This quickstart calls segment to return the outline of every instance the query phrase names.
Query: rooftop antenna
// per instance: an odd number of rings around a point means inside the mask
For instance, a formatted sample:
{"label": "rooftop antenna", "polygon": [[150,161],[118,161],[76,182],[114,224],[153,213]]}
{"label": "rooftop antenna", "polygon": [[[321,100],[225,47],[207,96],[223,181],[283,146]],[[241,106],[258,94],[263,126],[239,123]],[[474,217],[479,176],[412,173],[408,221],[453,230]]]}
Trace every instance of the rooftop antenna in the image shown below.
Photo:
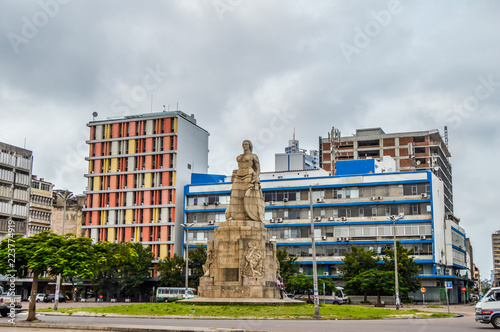
{"label": "rooftop antenna", "polygon": [[447,126],[444,126],[444,130],[445,142],[446,147],[448,148],[448,130]]}
{"label": "rooftop antenna", "polygon": [[95,119],[98,115],[98,113],[97,112],[93,112],[92,114],[93,118],[93,121],[95,121]]}
{"label": "rooftop antenna", "polygon": [[177,111],[179,111],[179,102],[177,102]]}
{"label": "rooftop antenna", "polygon": [[163,105],[163,112],[165,112],[165,105]]}

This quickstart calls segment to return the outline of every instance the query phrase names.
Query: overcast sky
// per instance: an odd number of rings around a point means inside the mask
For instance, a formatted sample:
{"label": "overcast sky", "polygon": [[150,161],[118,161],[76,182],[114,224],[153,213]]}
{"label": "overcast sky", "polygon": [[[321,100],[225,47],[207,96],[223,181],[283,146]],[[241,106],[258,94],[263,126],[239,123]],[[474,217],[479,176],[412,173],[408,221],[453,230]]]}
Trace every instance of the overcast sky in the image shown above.
{"label": "overcast sky", "polygon": [[491,233],[500,228],[497,209],[500,182],[498,173],[500,137],[498,107],[500,103],[500,1],[361,1],[235,0],[179,1],[69,1],[65,0],[15,1],[0,0],[0,141],[30,149],[34,154],[34,173],[54,183],[57,188],[66,188],[78,193],[84,191],[88,132],[87,123],[92,120],[92,112],[98,112],[98,121],[113,116],[161,111],[164,105],[171,110],[179,109],[196,117],[200,126],[210,132],[209,173],[228,174],[235,168],[234,156],[240,152],[242,139],[251,138],[264,171],[274,171],[274,154],[282,151],[295,130],[302,148],[318,149],[318,136],[326,136],[333,125],[345,135],[351,135],[357,128],[380,127],[387,133],[448,128],[453,170],[455,211],[472,242],[475,262],[480,269],[482,278],[489,278],[492,265]]}

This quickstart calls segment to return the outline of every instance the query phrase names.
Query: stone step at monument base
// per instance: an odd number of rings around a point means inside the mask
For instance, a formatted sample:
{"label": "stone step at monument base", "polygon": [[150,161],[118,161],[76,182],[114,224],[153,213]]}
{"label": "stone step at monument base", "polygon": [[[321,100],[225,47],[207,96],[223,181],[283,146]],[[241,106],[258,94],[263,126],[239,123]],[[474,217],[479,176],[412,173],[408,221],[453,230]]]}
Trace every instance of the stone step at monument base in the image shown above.
{"label": "stone step at monument base", "polygon": [[198,289],[199,293],[204,297],[209,298],[232,298],[255,299],[275,299],[280,298],[279,289],[275,286],[268,286],[256,285],[252,286],[248,285],[206,285],[200,284],[200,287]]}
{"label": "stone step at monument base", "polygon": [[265,305],[269,306],[288,305],[303,305],[307,303],[299,300],[289,299],[283,299],[276,298],[274,299],[266,298],[209,298],[196,297],[191,299],[179,300],[178,302],[197,304],[204,305]]}

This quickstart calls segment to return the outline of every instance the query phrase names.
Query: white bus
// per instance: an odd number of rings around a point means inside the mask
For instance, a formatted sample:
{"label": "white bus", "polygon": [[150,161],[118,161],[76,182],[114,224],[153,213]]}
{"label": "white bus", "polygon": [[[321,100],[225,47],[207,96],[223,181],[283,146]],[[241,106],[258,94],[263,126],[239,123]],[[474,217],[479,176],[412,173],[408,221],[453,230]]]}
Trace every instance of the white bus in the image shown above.
{"label": "white bus", "polygon": [[[186,298],[185,296],[186,288],[184,287],[158,287],[156,295],[157,302],[170,302]],[[196,293],[196,289],[192,288],[187,288],[187,297],[189,299],[195,297]]]}

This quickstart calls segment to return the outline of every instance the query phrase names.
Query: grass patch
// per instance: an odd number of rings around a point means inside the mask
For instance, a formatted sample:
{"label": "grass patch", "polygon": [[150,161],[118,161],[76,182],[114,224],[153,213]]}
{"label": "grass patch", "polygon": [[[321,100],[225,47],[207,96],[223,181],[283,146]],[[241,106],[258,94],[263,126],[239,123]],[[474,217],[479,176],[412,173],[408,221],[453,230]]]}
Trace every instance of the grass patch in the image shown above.
{"label": "grass patch", "polygon": [[434,305],[429,305],[425,307],[432,308],[444,308],[442,306]]}
{"label": "grass patch", "polygon": [[[183,303],[146,303],[142,304],[137,304],[102,307],[60,308],[59,312],[71,314],[78,312],[85,312],[103,315],[111,314],[128,315],[165,316],[206,317],[254,318],[311,318],[314,314],[314,306],[310,304],[287,306],[210,305],[202,305]],[[446,313],[432,313],[413,309],[411,310],[400,310],[354,306],[326,305],[321,306],[320,313],[325,319],[380,319],[399,316],[426,317],[447,317],[454,316]],[[37,310],[40,312],[49,312],[53,310],[49,309]]]}

